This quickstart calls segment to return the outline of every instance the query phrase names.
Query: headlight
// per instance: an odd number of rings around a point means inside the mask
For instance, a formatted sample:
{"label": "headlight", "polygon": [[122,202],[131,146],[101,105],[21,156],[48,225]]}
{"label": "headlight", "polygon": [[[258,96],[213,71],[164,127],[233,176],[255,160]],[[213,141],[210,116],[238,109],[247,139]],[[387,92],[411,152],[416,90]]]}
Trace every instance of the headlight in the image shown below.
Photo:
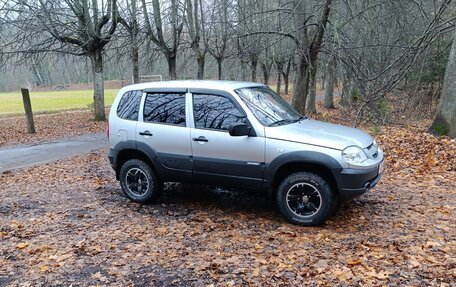
{"label": "headlight", "polygon": [[379,146],[377,142],[376,141],[375,139],[373,142],[373,148],[374,146],[377,150],[379,147]]}
{"label": "headlight", "polygon": [[349,146],[342,151],[342,157],[347,163],[358,164],[363,162],[368,159],[364,151],[360,147],[356,146]]}

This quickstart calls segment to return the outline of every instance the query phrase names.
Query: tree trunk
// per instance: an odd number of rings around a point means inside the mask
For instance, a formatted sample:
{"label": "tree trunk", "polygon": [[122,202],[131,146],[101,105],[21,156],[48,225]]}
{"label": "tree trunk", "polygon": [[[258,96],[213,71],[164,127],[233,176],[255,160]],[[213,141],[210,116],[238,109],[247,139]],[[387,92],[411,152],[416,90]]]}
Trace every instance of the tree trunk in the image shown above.
{"label": "tree trunk", "polygon": [[324,107],[328,109],[334,109],[334,98],[335,78],[335,74],[336,62],[334,57],[332,57],[328,63],[328,67],[325,78],[325,88]]}
{"label": "tree trunk", "polygon": [[289,93],[289,77],[291,70],[292,63],[290,58],[287,63],[286,68],[284,71],[282,68],[282,75],[284,80],[285,86],[285,91],[284,91],[287,96]]}
{"label": "tree trunk", "polygon": [[199,56],[197,58],[198,69],[197,74],[197,78],[200,80],[202,80],[204,77],[205,59],[205,55],[203,54],[199,54]]}
{"label": "tree trunk", "polygon": [[169,54],[168,54],[166,58],[167,59],[168,67],[168,75],[170,80],[175,80],[177,79],[176,68],[176,55],[173,53]]}
{"label": "tree trunk", "polygon": [[281,91],[281,83],[282,81],[281,77],[283,70],[283,63],[279,61],[275,61],[277,73],[277,79],[276,92],[280,97]]}
{"label": "tree trunk", "polygon": [[446,69],[442,90],[441,96],[434,121],[429,129],[433,134],[447,135],[452,138],[456,138],[456,33],[455,33],[453,42],[449,58]]}
{"label": "tree trunk", "polygon": [[251,61],[252,67],[252,71],[251,78],[252,82],[256,82],[257,80],[257,67],[258,61],[256,59],[252,59]]}
{"label": "tree trunk", "polygon": [[218,79],[221,80],[222,80],[222,70],[223,58],[217,58],[216,61],[217,61],[218,73]]}
{"label": "tree trunk", "polygon": [[289,94],[289,73],[284,73],[286,74],[281,74],[283,75],[285,87],[284,94],[287,95]]}
{"label": "tree trunk", "polygon": [[134,84],[139,83],[139,52],[137,35],[136,35],[133,33],[131,38],[132,42],[131,44],[132,54],[133,75],[133,82]]}
{"label": "tree trunk", "polygon": [[246,81],[247,77],[247,73],[246,68],[247,65],[245,61],[241,59],[240,61],[241,67],[241,79],[242,81]]}
{"label": "tree trunk", "polygon": [[45,84],[45,83],[41,74],[39,67],[34,63],[32,63],[32,70],[34,77],[34,82],[36,86],[44,86]]}
{"label": "tree trunk", "polygon": [[326,71],[322,71],[320,79],[320,88],[321,90],[325,90],[326,85],[327,71],[326,69]]}
{"label": "tree trunk", "polygon": [[347,107],[351,105],[353,101],[352,100],[352,96],[350,80],[348,77],[344,76],[343,79],[343,84],[342,91],[341,100],[340,102],[342,106]]}
{"label": "tree trunk", "polygon": [[315,114],[316,112],[316,91],[317,87],[316,76],[317,70],[315,65],[309,72],[310,73],[309,80],[309,94],[307,98],[307,109],[306,109],[308,113]]}
{"label": "tree trunk", "polygon": [[93,94],[94,105],[95,121],[105,121],[106,119],[105,113],[104,96],[104,87],[103,70],[103,66],[102,51],[98,50],[95,50],[92,55],[90,55],[91,62],[94,82],[94,96]]}
{"label": "tree trunk", "polygon": [[281,73],[280,70],[277,74],[277,80],[276,91],[277,95],[279,95],[280,97],[281,91]]}
{"label": "tree trunk", "polygon": [[131,31],[130,29],[131,37],[132,60],[133,70],[133,83],[139,83],[139,50],[138,35],[139,31],[137,17],[137,1],[135,0],[131,0]]}
{"label": "tree trunk", "polygon": [[270,72],[266,64],[264,63],[262,63],[262,68],[264,80],[264,84],[267,85],[269,84],[269,74]]}
{"label": "tree trunk", "polygon": [[305,107],[306,101],[309,85],[309,77],[308,66],[307,61],[304,55],[300,55],[299,58],[298,68],[295,81],[294,94],[293,92],[292,106],[299,112],[303,114],[305,113]]}

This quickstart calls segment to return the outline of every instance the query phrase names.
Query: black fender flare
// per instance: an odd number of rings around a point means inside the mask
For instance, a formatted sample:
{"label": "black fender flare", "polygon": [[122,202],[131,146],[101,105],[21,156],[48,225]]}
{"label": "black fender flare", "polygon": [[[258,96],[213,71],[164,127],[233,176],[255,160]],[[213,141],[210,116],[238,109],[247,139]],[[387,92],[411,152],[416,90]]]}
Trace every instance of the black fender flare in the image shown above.
{"label": "black fender flare", "polygon": [[123,141],[118,143],[115,145],[114,150],[117,151],[117,155],[114,160],[117,165],[118,155],[121,154],[124,150],[129,150],[143,153],[149,160],[153,166],[151,167],[159,174],[157,175],[162,176],[162,172],[160,162],[159,163],[157,152],[153,148],[146,144],[142,142],[138,142],[133,140],[126,140],[128,141]]}
{"label": "black fender flare", "polygon": [[267,167],[265,171],[265,180],[269,183],[269,187],[272,188],[275,176],[278,170],[285,165],[289,164],[298,163],[311,164],[315,164],[323,166],[329,169],[333,174],[336,177],[337,172],[343,169],[339,162],[332,157],[326,154],[320,152],[310,151],[296,151],[294,152],[286,153],[279,156],[274,159]]}

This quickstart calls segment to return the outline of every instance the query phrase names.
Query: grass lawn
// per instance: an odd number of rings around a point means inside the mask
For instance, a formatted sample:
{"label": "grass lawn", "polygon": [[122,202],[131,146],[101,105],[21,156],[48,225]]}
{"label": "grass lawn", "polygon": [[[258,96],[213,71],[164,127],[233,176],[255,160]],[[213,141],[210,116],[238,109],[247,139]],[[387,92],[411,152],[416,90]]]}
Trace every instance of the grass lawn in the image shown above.
{"label": "grass lawn", "polygon": [[[30,94],[33,112],[53,112],[63,110],[87,108],[88,105],[93,102],[93,90],[70,90],[66,91],[57,91],[35,92],[31,91]],[[15,92],[13,93],[0,93],[0,115],[15,114],[24,113],[21,92]],[[105,105],[110,106],[118,90],[105,90]]]}
{"label": "grass lawn", "polygon": [[[63,110],[87,108],[89,104],[93,102],[93,90],[66,90],[62,91],[31,91],[30,94],[32,106],[33,113],[54,112]],[[0,115],[23,114],[24,110],[20,92],[15,92],[11,93],[0,93]],[[105,106],[110,106],[118,90],[112,89],[114,90],[105,90]],[[274,90],[276,89],[276,85],[274,84],[269,86]],[[292,90],[293,86],[290,82],[290,91]],[[282,90],[284,87],[284,83],[282,83]]]}

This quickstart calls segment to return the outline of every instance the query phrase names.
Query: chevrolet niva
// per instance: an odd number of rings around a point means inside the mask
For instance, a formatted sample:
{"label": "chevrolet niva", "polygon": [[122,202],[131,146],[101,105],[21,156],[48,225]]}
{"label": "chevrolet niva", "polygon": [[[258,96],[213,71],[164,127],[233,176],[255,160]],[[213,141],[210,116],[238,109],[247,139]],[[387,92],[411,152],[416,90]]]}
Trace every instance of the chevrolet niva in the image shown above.
{"label": "chevrolet niva", "polygon": [[211,185],[261,189],[265,194],[274,198],[281,213],[291,223],[308,226],[318,225],[324,222],[334,211],[338,202],[356,197],[366,192],[377,184],[382,174],[384,157],[383,152],[372,137],[359,129],[312,120],[300,114],[267,86],[256,83],[229,81],[168,81],[132,85],[122,88],[115,99],[110,110],[108,131],[110,144],[109,159],[124,192],[129,199],[141,203],[151,202],[160,194],[164,182],[187,182]]}

